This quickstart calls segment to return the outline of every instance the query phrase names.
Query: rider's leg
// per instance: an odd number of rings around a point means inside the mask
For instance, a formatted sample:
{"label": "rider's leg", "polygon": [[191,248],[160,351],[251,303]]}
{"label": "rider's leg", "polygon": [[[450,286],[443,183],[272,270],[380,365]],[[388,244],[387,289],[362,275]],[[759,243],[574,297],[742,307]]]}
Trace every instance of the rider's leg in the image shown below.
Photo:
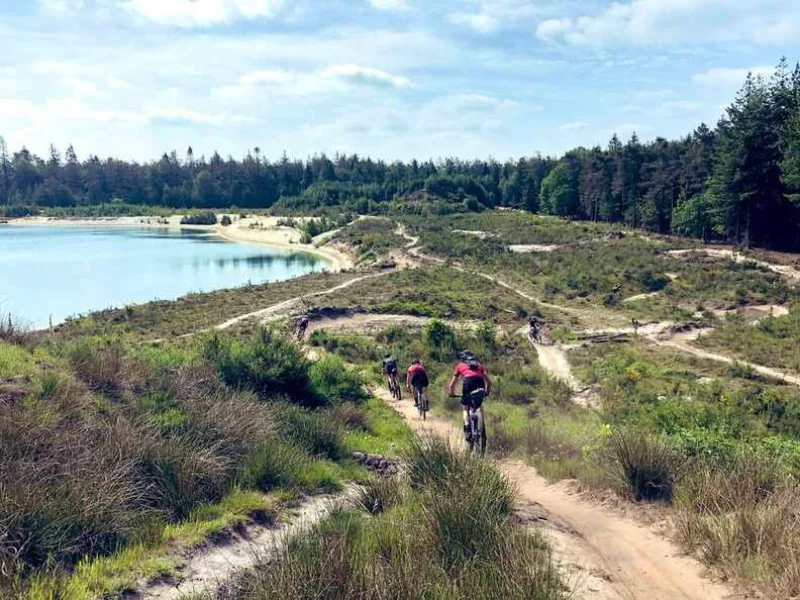
{"label": "rider's leg", "polygon": [[470,436],[469,412],[467,407],[462,405],[463,420],[464,426],[464,435],[466,440],[469,440]]}

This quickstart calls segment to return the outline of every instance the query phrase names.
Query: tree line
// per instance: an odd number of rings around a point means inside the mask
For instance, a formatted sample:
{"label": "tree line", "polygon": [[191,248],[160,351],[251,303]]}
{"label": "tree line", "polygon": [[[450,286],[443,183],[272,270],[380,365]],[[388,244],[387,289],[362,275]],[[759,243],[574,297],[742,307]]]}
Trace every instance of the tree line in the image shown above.
{"label": "tree line", "polygon": [[265,160],[257,147],[241,161],[214,153],[210,158],[196,157],[190,147],[183,158],[174,151],[146,164],[93,156],[81,162],[70,145],[63,156],[53,146],[45,159],[23,149],[10,155],[0,136],[0,204],[5,214],[23,214],[39,207],[73,207],[99,205],[116,200],[129,204],[183,208],[280,208],[286,210],[315,210],[336,207],[363,213],[476,211],[501,206],[578,219],[613,222],[663,233],[676,233],[706,239],[786,249],[800,249],[800,63],[792,70],[783,58],[770,78],[750,75],[714,129],[702,124],[690,134],[678,140],[657,139],[643,144],[634,133],[625,143],[614,135],[606,147],[576,148],[559,159],[537,155],[513,161],[443,159],[438,161],[387,162],[353,155],[318,155],[305,160]]}

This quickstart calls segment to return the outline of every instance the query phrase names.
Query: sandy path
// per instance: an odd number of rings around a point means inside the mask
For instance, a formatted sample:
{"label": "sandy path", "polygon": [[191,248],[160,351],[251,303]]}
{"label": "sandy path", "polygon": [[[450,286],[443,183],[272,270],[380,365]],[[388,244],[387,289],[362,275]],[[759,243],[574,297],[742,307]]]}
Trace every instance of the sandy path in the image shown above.
{"label": "sandy path", "polygon": [[516,253],[544,253],[551,252],[561,247],[560,245],[556,244],[517,244],[508,246],[509,250]]}
{"label": "sandy path", "polygon": [[225,330],[244,321],[254,319],[258,319],[264,322],[278,319],[289,315],[292,311],[304,308],[299,305],[305,299],[322,297],[342,290],[362,281],[369,279],[387,275],[395,271],[388,270],[377,273],[372,273],[352,278],[343,283],[328,289],[288,299],[279,303],[248,313],[234,317],[214,327],[217,330]]}
{"label": "sandy path", "polygon": [[786,265],[778,264],[756,259],[734,251],[726,249],[718,249],[701,248],[697,249],[691,249],[671,250],[666,252],[667,255],[674,256],[685,256],[694,253],[702,253],[714,257],[731,259],[738,263],[746,262],[750,262],[773,271],[784,276],[793,281],[800,281],[800,271],[790,265]]}
{"label": "sandy path", "polygon": [[697,357],[727,364],[737,364],[742,365],[766,377],[779,380],[800,387],[800,375],[794,375],[772,368],[740,360],[736,360],[727,356],[703,350],[687,343],[697,339],[711,329],[699,329],[689,332],[670,335],[665,340],[654,337],[650,339],[660,346],[666,346]]}
{"label": "sandy path", "polygon": [[310,498],[296,510],[290,520],[272,528],[256,525],[247,526],[243,532],[235,533],[229,542],[208,546],[190,555],[181,569],[181,581],[177,583],[158,583],[145,587],[135,597],[145,600],[176,600],[185,595],[198,594],[212,591],[238,572],[254,566],[261,561],[275,555],[291,537],[306,530],[314,524],[324,518],[335,506],[339,505],[354,493],[352,488],[337,496],[318,496]]}
{"label": "sandy path", "polygon": [[652,292],[639,294],[625,298],[622,301],[623,304],[637,301],[650,298],[658,295],[662,292],[657,291],[656,292]]}
{"label": "sandy path", "polygon": [[[499,466],[518,490],[520,517],[547,537],[564,574],[573,588],[573,598],[581,600],[643,599],[648,600],[713,600],[736,597],[724,586],[705,579],[703,567],[693,559],[682,555],[672,543],[650,528],[620,516],[609,509],[587,501],[572,493],[565,484],[549,484],[531,467],[515,461],[501,461]],[[430,416],[425,423],[420,420],[411,402],[392,402],[382,387],[376,393],[404,416],[416,433],[439,435],[460,444],[458,428],[439,417]]]}

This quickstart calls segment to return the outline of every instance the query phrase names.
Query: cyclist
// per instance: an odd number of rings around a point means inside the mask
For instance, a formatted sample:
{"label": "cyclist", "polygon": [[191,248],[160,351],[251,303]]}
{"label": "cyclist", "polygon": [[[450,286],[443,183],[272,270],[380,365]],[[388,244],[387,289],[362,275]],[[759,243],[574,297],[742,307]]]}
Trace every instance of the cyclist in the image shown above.
{"label": "cyclist", "polygon": [[429,380],[426,371],[424,367],[419,359],[413,360],[406,373],[406,387],[407,391],[411,392],[413,387],[415,392],[414,397],[415,407],[419,407],[419,399],[424,393],[429,384]]}
{"label": "cyclist", "polygon": [[480,411],[484,424],[485,422],[485,413],[482,405],[485,397],[491,391],[491,381],[479,359],[469,351],[465,350],[461,354],[461,361],[456,367],[448,387],[450,396],[454,395],[457,380],[462,378],[462,396],[461,401],[463,416],[465,440],[469,441],[470,430],[468,408],[472,406]]}
{"label": "cyclist", "polygon": [[382,362],[382,374],[386,375],[390,392],[392,392],[398,384],[397,380],[398,368],[397,361],[393,358],[391,354],[386,354]]}
{"label": "cyclist", "polygon": [[296,325],[296,329],[295,334],[297,340],[301,340],[305,335],[305,333],[309,324],[309,319],[308,315],[304,314],[297,319]]}
{"label": "cyclist", "polygon": [[532,316],[529,320],[529,328],[530,326],[529,334],[532,339],[540,343],[542,339],[541,334],[542,324],[536,316]]}

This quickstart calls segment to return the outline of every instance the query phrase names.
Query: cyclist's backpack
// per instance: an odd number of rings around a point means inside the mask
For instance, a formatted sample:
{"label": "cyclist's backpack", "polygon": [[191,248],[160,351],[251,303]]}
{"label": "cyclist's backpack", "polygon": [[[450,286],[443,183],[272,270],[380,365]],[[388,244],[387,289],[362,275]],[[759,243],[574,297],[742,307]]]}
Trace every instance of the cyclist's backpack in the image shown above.
{"label": "cyclist's backpack", "polygon": [[480,365],[480,361],[475,357],[471,357],[473,358],[470,358],[467,364],[471,369],[475,370],[479,369]]}

